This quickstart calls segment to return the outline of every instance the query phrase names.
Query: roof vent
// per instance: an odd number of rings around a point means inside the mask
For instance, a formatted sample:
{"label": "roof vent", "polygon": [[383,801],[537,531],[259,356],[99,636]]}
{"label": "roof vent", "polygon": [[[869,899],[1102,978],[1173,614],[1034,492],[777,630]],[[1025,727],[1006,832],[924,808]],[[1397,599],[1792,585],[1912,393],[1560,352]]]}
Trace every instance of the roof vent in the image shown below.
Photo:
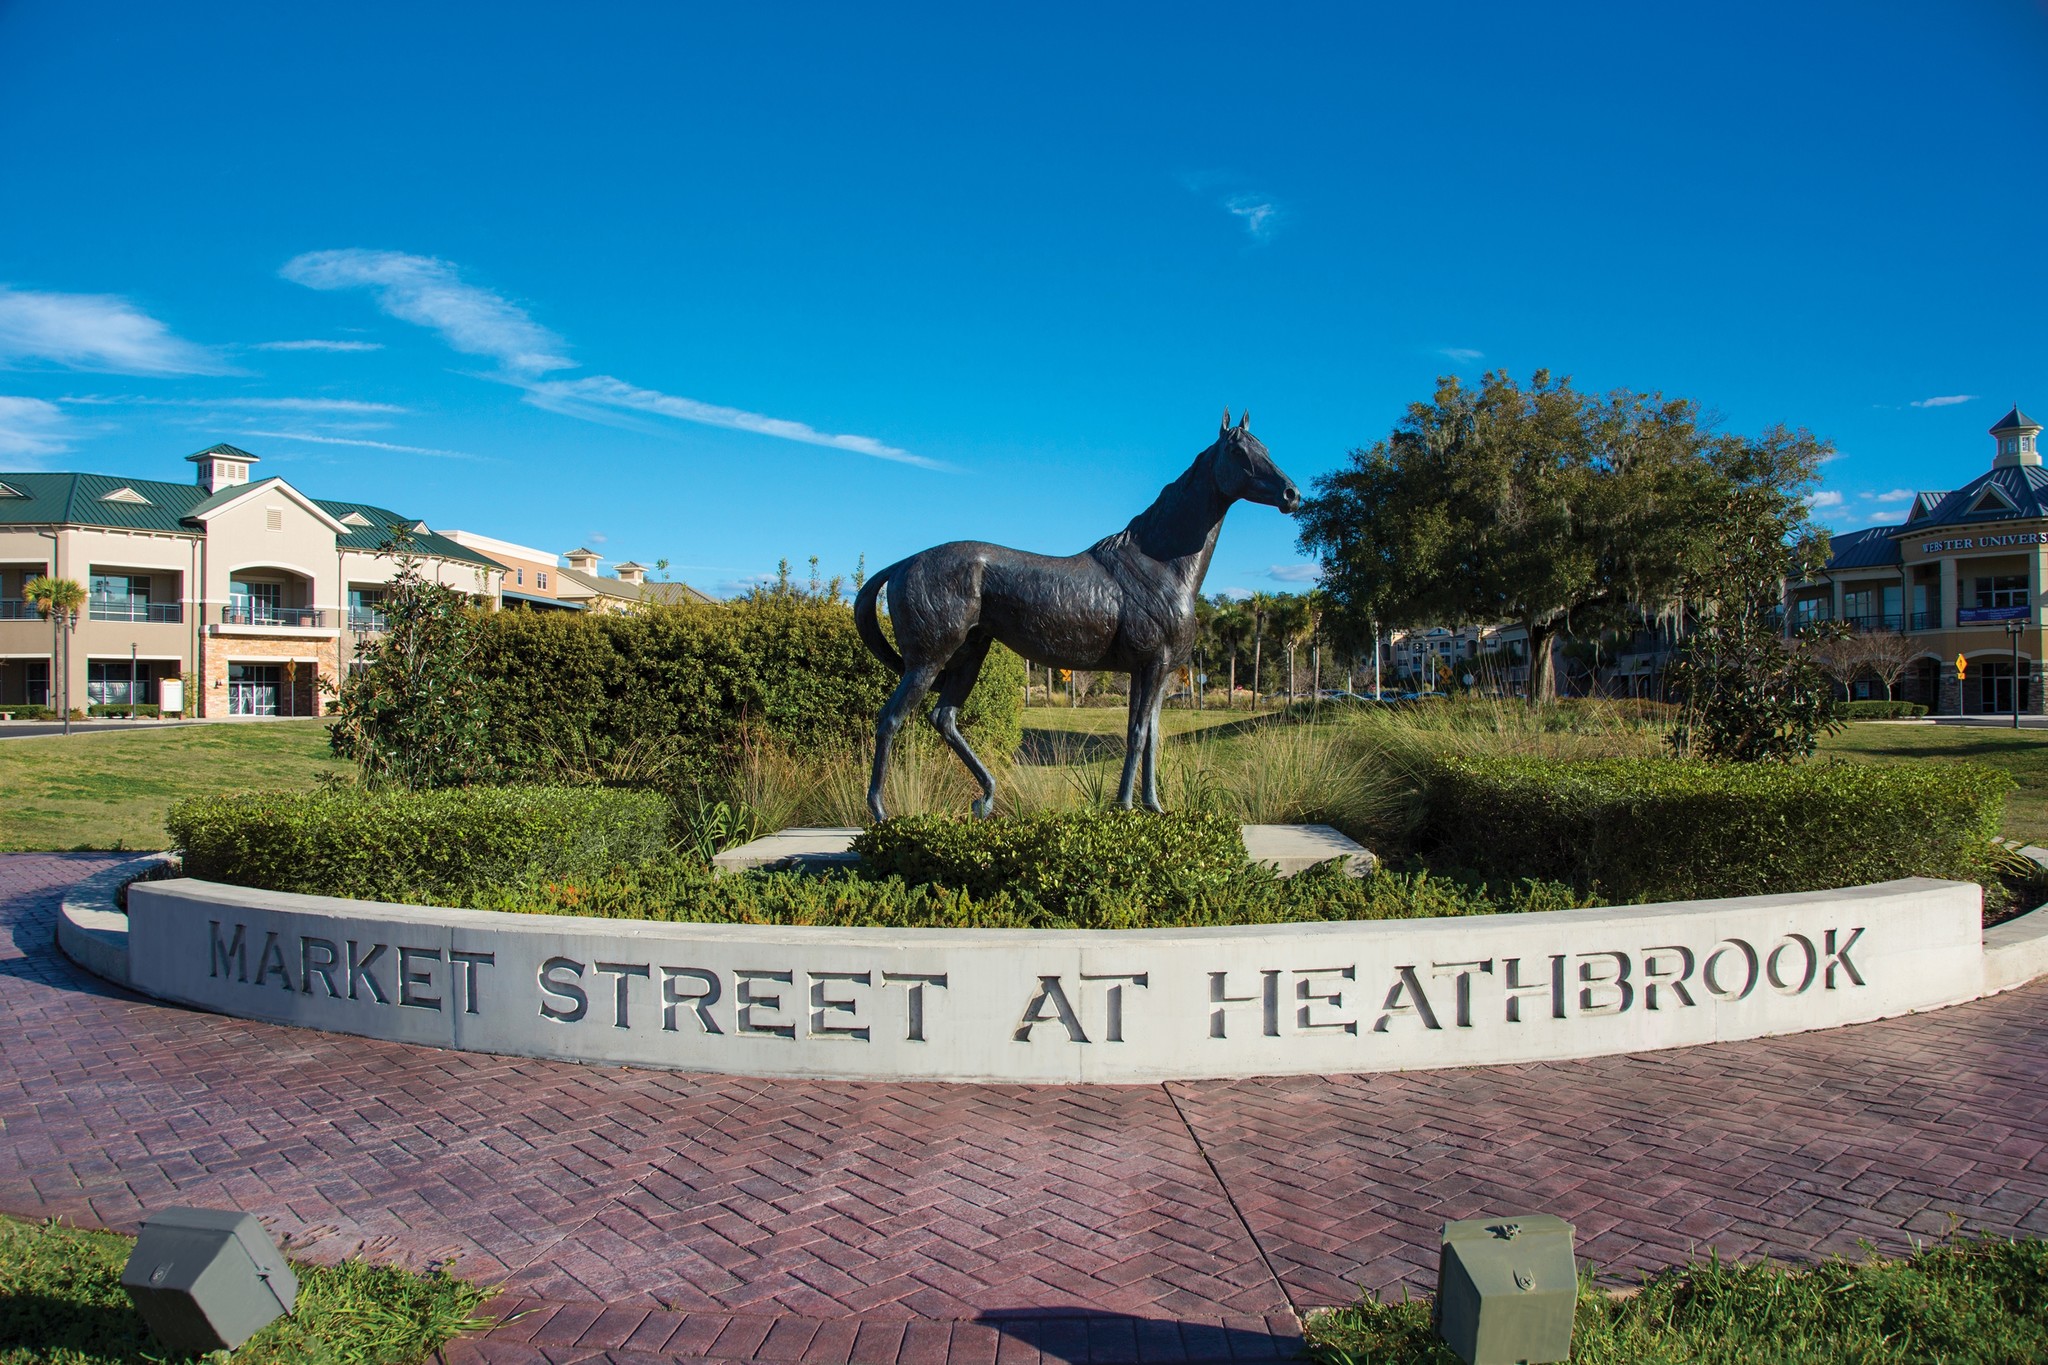
{"label": "roof vent", "polygon": [[125,486],[100,496],[99,501],[104,502],[143,505],[152,505],[148,499],[131,488]]}
{"label": "roof vent", "polygon": [[360,528],[369,528],[373,526],[372,522],[360,512],[350,511],[338,519],[344,524]]}
{"label": "roof vent", "polygon": [[431,533],[429,526],[423,521],[417,521],[412,527],[413,533],[422,535]]}
{"label": "roof vent", "polygon": [[13,487],[4,483],[0,483],[0,497],[26,498],[28,495]]}

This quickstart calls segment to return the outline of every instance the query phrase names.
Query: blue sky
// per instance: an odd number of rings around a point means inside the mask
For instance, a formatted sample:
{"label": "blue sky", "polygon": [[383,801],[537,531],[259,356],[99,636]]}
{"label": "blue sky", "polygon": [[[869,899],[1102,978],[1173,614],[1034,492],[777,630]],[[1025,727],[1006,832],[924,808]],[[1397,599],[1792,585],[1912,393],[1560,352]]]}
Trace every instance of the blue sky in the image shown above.
{"label": "blue sky", "polygon": [[[2039,5],[1395,6],[595,6],[92,6],[0,1],[0,465],[185,479],[187,452],[228,439],[313,495],[386,501],[435,525],[650,562],[716,591],[816,553],[831,573],[961,537],[1067,553],[1120,526],[1212,438],[1223,407],[1246,408],[1280,464],[1304,484],[1385,432],[1440,373],[1549,367],[1598,390],[1619,385],[1697,397],[1734,430],[1800,423],[1837,442],[1821,510],[1841,530],[1896,513],[1903,489],[1954,486],[1989,465],[1988,426],[2015,400],[2048,419],[2043,186],[2048,183],[2048,19]],[[1287,518],[1246,505],[1227,523],[1210,590],[1298,587],[1308,574]]]}

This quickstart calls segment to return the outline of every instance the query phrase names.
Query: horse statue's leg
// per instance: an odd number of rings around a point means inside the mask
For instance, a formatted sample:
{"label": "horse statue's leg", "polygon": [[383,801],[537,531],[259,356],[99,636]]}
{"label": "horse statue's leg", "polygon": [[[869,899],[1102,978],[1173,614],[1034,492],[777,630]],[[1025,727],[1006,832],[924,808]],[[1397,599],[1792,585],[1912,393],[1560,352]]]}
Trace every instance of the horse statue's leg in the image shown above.
{"label": "horse statue's leg", "polygon": [[1146,727],[1146,741],[1142,769],[1142,800],[1146,809],[1153,812],[1163,812],[1163,807],[1158,796],[1157,775],[1161,738],[1161,711],[1166,690],[1164,680],[1167,669],[1162,666],[1160,679],[1152,685]]}
{"label": "horse statue's leg", "polygon": [[[1130,677],[1130,696],[1127,723],[1127,746],[1116,805],[1121,809],[1131,809],[1140,768],[1144,762],[1148,740],[1148,719],[1155,710],[1154,697],[1159,691],[1164,672],[1164,664],[1155,662],[1133,671]],[[1156,799],[1148,799],[1147,808],[1157,809]]]}
{"label": "horse statue's leg", "polygon": [[989,637],[971,639],[952,659],[937,679],[938,702],[929,718],[949,746],[968,768],[981,787],[982,797],[972,804],[973,815],[982,818],[992,815],[995,803],[995,784],[992,776],[967,743],[958,728],[958,714],[976,683],[991,643]]}
{"label": "horse statue's leg", "polygon": [[885,777],[894,739],[906,719],[930,690],[940,670],[938,665],[923,664],[906,670],[878,718],[874,759],[867,803],[871,815],[878,822],[887,819],[882,797]]}

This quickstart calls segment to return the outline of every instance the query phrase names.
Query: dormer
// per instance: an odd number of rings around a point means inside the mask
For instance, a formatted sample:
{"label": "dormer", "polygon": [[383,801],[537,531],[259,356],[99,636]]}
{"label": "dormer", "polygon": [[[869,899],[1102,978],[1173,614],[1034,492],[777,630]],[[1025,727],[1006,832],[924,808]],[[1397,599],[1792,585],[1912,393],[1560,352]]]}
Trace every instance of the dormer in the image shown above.
{"label": "dormer", "polygon": [[211,494],[250,482],[250,466],[260,461],[260,457],[226,443],[221,443],[186,457],[189,461],[197,464],[197,484]]}
{"label": "dormer", "polygon": [[2039,467],[2044,463],[2037,442],[2043,427],[2026,416],[2015,405],[2009,413],[1989,430],[1995,441],[1996,451],[1993,468],[2023,466]]}
{"label": "dormer", "polygon": [[136,505],[152,505],[148,499],[131,487],[123,486],[100,496],[99,501],[105,503],[118,503]]}
{"label": "dormer", "polygon": [[563,557],[571,570],[583,573],[595,573],[602,557],[587,548],[579,548],[568,552]]}
{"label": "dormer", "polygon": [[632,561],[627,561],[617,565],[617,575],[620,581],[627,584],[638,585],[644,583],[647,567]]}
{"label": "dormer", "polygon": [[2016,513],[2018,509],[2010,497],[1994,482],[1986,482],[1965,511],[1965,515],[1985,515],[2002,516]]}
{"label": "dormer", "polygon": [[341,524],[360,529],[369,529],[373,527],[371,520],[358,511],[350,511],[340,518]]}
{"label": "dormer", "polygon": [[0,498],[26,498],[28,495],[4,482],[0,482]]}

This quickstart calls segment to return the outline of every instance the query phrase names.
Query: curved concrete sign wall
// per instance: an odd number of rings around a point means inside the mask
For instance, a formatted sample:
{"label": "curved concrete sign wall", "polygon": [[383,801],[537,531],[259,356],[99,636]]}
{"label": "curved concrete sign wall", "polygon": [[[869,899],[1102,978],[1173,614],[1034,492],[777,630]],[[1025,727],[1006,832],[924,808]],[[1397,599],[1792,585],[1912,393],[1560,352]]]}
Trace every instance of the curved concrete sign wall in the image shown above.
{"label": "curved concrete sign wall", "polygon": [[1986,991],[1978,886],[1916,879],[1833,892],[1475,918],[1145,931],[844,930],[654,923],[429,909],[259,891],[189,880],[139,883],[130,888],[128,973],[136,990],[230,1015],[474,1051],[768,1076],[1054,1082],[1115,1082],[1431,1068],[1579,1057],[1788,1033],[1880,1018],[1972,999]]}

